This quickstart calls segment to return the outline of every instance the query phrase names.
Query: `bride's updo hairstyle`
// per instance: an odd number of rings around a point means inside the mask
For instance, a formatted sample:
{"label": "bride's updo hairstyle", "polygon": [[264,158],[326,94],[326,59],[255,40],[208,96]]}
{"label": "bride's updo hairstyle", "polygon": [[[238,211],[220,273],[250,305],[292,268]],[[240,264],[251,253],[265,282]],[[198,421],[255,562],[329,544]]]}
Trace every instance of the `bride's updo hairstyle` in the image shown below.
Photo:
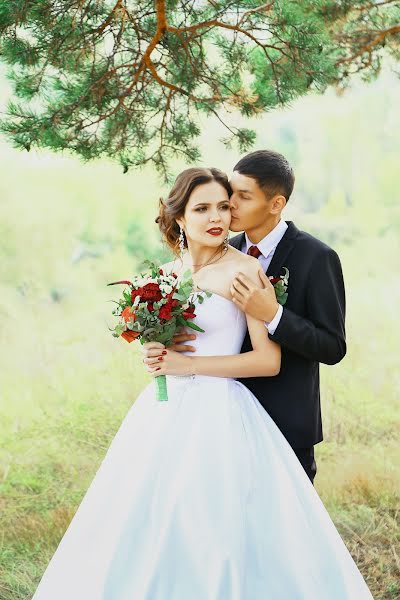
{"label": "bride's updo hairstyle", "polygon": [[[198,186],[215,181],[221,185],[227,192],[230,198],[232,191],[226,174],[218,169],[214,168],[199,168],[195,167],[186,169],[178,175],[168,196],[165,200],[160,199],[159,214],[156,221],[165,240],[175,254],[179,254],[179,242],[180,228],[176,220],[184,215],[185,209],[193,190]],[[187,242],[185,237],[185,247],[187,247]]]}

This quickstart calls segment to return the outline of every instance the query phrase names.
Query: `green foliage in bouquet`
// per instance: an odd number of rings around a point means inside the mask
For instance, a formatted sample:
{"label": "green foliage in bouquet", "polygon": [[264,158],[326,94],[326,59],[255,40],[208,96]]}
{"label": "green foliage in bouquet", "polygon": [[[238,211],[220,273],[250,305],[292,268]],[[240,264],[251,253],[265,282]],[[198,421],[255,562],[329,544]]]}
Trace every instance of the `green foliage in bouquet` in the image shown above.
{"label": "green foliage in bouquet", "polygon": [[202,303],[204,298],[202,295],[211,296],[209,291],[194,293],[192,275],[188,269],[179,281],[176,275],[164,273],[157,265],[148,259],[144,263],[148,268],[148,272],[141,273],[130,281],[114,282],[128,284],[130,287],[124,290],[113,314],[123,319],[112,329],[114,337],[123,337],[129,341],[138,338],[142,344],[153,341],[159,342],[167,346],[171,345],[173,338],[179,327],[188,327],[199,332],[205,331],[191,321],[196,316],[194,312],[196,302]]}

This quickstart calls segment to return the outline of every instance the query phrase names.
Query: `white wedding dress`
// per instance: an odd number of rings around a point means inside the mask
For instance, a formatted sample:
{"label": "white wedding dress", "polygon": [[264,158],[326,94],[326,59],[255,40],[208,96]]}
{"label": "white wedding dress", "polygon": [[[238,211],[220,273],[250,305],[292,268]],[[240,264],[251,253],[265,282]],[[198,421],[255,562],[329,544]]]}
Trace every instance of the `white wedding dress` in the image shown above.
{"label": "white wedding dress", "polygon": [[[167,378],[169,402],[156,401],[154,381],[150,383],[131,407],[46,571],[34,596],[35,600],[367,600],[372,596],[323,505],[286,440],[252,393],[234,379],[200,376]],[[230,355],[239,353],[246,328],[245,316],[231,301],[214,294],[196,308],[196,321],[206,332],[197,336],[197,355]]]}

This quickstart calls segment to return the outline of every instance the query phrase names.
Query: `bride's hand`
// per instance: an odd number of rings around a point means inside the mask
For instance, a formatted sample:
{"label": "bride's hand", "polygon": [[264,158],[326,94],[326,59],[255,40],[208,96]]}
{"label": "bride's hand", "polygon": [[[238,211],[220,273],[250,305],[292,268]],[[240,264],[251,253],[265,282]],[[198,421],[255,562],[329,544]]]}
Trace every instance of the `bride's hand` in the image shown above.
{"label": "bride's hand", "polygon": [[143,355],[143,363],[148,365],[153,364],[157,361],[159,357],[166,354],[166,347],[162,343],[156,342],[147,342],[141,347],[141,351]]}
{"label": "bride's hand", "polygon": [[170,349],[166,349],[161,343],[155,342],[150,342],[143,345],[142,351],[145,357],[144,356],[143,362],[147,367],[147,371],[154,377],[161,375],[190,375],[193,371],[193,358]]}

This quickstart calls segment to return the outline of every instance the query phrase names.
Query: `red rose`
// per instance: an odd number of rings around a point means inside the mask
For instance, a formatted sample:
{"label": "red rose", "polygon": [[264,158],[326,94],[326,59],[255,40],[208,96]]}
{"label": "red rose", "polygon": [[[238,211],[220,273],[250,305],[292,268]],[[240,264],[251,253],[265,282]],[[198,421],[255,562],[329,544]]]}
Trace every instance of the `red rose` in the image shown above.
{"label": "red rose", "polygon": [[122,332],[121,335],[128,343],[130,343],[136,339],[139,335],[139,334],[140,333],[129,330],[128,331]]}
{"label": "red rose", "polygon": [[162,294],[159,287],[158,283],[147,283],[142,289],[140,296],[142,300],[153,302],[159,302],[162,298]]}
{"label": "red rose", "polygon": [[175,307],[179,305],[179,303],[176,299],[172,299],[172,291],[168,296],[168,302],[161,307],[159,315],[161,319],[170,320],[172,317],[172,311]]}
{"label": "red rose", "polygon": [[270,281],[272,285],[273,285],[277,283],[281,280],[281,277],[274,277],[270,278]]}
{"label": "red rose", "polygon": [[171,304],[173,308],[179,305],[179,301],[175,299],[173,299],[173,295],[175,292],[175,288],[173,288],[171,292],[167,295],[168,304]]}
{"label": "red rose", "polygon": [[131,299],[133,303],[135,299],[138,295],[142,301],[159,302],[162,298],[162,294],[159,287],[158,283],[149,283],[144,286],[138,289],[131,292]]}
{"label": "red rose", "polygon": [[171,306],[172,309],[179,305],[179,301],[175,299],[169,298],[167,304]]}
{"label": "red rose", "polygon": [[196,316],[194,312],[195,308],[194,305],[190,305],[183,313],[183,318],[186,319],[186,320],[195,318]]}
{"label": "red rose", "polygon": [[171,320],[172,316],[172,307],[171,303],[167,303],[161,307],[159,314],[160,318],[169,321],[167,320]]}
{"label": "red rose", "polygon": [[183,311],[183,318],[186,320],[193,319],[197,316],[192,312],[185,311],[184,313]]}
{"label": "red rose", "polygon": [[159,274],[162,276],[164,274],[162,269],[159,269]]}
{"label": "red rose", "polygon": [[140,289],[132,290],[131,295],[131,299],[132,303],[133,303],[136,297],[141,295],[142,291],[143,288],[138,288]]}

